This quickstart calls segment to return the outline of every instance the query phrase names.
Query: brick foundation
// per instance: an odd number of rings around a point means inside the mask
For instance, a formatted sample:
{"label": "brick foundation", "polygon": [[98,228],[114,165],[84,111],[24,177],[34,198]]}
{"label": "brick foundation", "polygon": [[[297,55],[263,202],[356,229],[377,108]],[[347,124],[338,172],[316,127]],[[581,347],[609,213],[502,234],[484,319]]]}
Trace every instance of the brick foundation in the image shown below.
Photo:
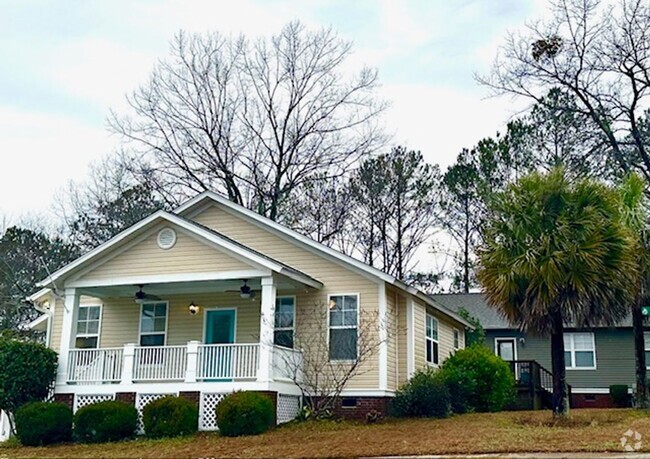
{"label": "brick foundation", "polygon": [[72,410],[74,409],[74,400],[75,394],[57,393],[55,394],[54,395],[54,400],[55,402],[64,403]]}
{"label": "brick foundation", "polygon": [[610,394],[571,394],[571,404],[572,408],[610,408],[614,406]]}
{"label": "brick foundation", "polygon": [[117,392],[115,395],[115,400],[118,401],[126,403],[135,406],[136,400],[136,393],[134,392]]}
{"label": "brick foundation", "polygon": [[388,408],[391,397],[341,397],[336,403],[333,411],[335,416],[348,419],[361,420],[366,420],[367,413],[374,411],[378,412],[384,417],[388,415]]}

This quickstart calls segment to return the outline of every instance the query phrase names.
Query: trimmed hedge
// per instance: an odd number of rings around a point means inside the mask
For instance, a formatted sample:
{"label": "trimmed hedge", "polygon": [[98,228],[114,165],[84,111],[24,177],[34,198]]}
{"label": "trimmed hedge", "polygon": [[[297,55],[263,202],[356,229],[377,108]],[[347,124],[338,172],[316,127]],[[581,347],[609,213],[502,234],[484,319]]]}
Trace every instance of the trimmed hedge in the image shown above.
{"label": "trimmed hedge", "polygon": [[439,372],[431,368],[416,372],[412,378],[398,390],[390,405],[390,415],[398,417],[429,417],[442,418],[447,417],[450,413],[450,394]]}
{"label": "trimmed hedge", "polygon": [[38,343],[33,342],[21,341],[5,338],[0,338],[0,409],[14,414],[21,406],[31,402],[39,402],[47,398],[56,376],[58,358],[56,352]]}
{"label": "trimmed hedge", "polygon": [[104,401],[88,405],[78,410],[74,417],[74,436],[76,440],[85,443],[98,443],[123,440],[134,437],[137,428],[138,414],[135,407],[126,403],[117,401]]}
{"label": "trimmed hedge", "polygon": [[627,407],[631,407],[631,398],[628,392],[628,385],[609,385],[609,392],[614,406],[620,408]]}
{"label": "trimmed hedge", "polygon": [[72,411],[66,404],[62,403],[33,402],[24,405],[17,410],[14,417],[17,436],[21,443],[26,446],[38,446],[71,441],[72,437],[72,431],[73,415]]}
{"label": "trimmed hedge", "polygon": [[195,404],[183,398],[175,396],[167,396],[162,398],[155,400],[146,405],[143,410],[143,421],[145,429],[145,435],[150,438],[175,437],[195,433],[198,429],[198,410]]}
{"label": "trimmed hedge", "polygon": [[462,413],[471,411],[486,412],[495,412],[501,410],[514,400],[515,394],[515,381],[509,364],[486,347],[476,345],[456,352],[445,361],[440,370],[441,377],[450,392],[451,398],[452,410],[457,413]]}
{"label": "trimmed hedge", "polygon": [[255,435],[260,434],[268,430],[275,425],[275,408],[273,403],[270,398],[257,392],[246,391],[244,392],[234,392],[225,397],[215,408],[219,430],[221,435],[230,437],[246,435]]}

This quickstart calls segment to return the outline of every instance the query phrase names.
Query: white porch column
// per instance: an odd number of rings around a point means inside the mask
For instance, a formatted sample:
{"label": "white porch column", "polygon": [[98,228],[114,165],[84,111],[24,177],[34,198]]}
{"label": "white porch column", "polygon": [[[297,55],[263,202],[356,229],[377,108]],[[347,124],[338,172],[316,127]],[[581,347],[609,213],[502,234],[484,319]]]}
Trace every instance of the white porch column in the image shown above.
{"label": "white porch column", "polygon": [[189,383],[193,383],[197,381],[198,350],[199,341],[188,341],[187,348],[187,364],[185,378],[185,382]]}
{"label": "white porch column", "polygon": [[68,377],[69,355],[70,349],[74,349],[75,328],[79,305],[80,296],[75,288],[69,288],[65,290],[61,337],[59,352],[59,364],[57,372],[56,384],[66,384]]}
{"label": "white porch column", "polygon": [[273,352],[274,330],[274,320],[277,291],[273,276],[261,278],[262,291],[261,292],[260,332],[260,343],[259,366],[257,378],[258,381],[270,381],[272,378],[272,364]]}
{"label": "white porch column", "polygon": [[123,354],[123,362],[122,371],[121,384],[131,384],[133,381],[133,374],[135,358],[135,343],[128,343],[124,345]]}
{"label": "white porch column", "polygon": [[415,316],[415,306],[412,298],[407,296],[406,303],[406,339],[407,347],[406,345],[407,357],[407,378],[410,379],[415,372],[415,336],[414,332]]}

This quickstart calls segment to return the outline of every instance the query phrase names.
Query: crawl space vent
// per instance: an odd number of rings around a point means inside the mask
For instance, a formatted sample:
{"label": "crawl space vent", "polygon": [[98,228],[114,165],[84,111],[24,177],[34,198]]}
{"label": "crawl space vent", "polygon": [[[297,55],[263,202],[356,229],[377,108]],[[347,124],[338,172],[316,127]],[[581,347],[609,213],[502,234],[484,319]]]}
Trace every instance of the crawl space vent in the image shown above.
{"label": "crawl space vent", "polygon": [[163,228],[158,234],[157,240],[158,244],[161,249],[169,249],[173,247],[176,241],[176,233],[173,229],[169,228]]}

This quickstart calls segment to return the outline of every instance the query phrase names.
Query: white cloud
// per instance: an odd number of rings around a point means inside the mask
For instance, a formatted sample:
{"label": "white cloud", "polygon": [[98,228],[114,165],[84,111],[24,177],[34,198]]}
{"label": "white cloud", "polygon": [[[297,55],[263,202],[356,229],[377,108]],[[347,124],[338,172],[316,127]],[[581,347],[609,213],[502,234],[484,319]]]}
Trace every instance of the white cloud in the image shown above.
{"label": "white cloud", "polygon": [[[27,74],[35,80],[39,78],[51,99],[29,105],[20,94],[11,98],[13,105],[0,98],[0,150],[3,159],[0,171],[0,212],[18,213],[49,208],[55,190],[71,179],[85,178],[89,161],[111,152],[117,142],[105,129],[104,117],[111,106],[120,111],[124,104],[124,95],[145,82],[155,60],[167,56],[169,39],[180,29],[195,32],[218,30],[226,34],[244,33],[252,37],[277,33],[286,22],[298,18],[311,28],[332,25],[357,43],[356,52],[346,70],[357,68],[361,63],[377,66],[384,86],[380,95],[394,102],[386,117],[389,129],[396,133],[395,141],[421,150],[430,161],[448,165],[462,147],[472,146],[481,138],[495,133],[513,112],[510,100],[503,99],[481,100],[487,92],[468,82],[473,71],[485,69],[505,31],[488,24],[497,19],[499,24],[522,20],[506,12],[496,18],[492,1],[408,2],[393,0],[351,2],[323,0],[298,2],[294,0],[218,2],[212,0],[116,1],[111,3],[76,8],[72,19],[60,14],[52,14],[52,26],[34,32],[18,53],[12,44],[24,36],[0,35],[5,51],[12,52],[15,75]],[[26,3],[21,17],[30,17],[34,4]],[[544,0],[529,0],[537,13]]]}
{"label": "white cloud", "polygon": [[87,162],[99,157],[102,152],[110,151],[114,142],[103,128],[85,124],[78,120],[55,115],[38,114],[7,109],[0,107],[0,152],[2,159],[2,167],[0,183],[0,214],[18,215],[32,212],[47,211],[52,203],[52,198],[57,190],[70,179],[87,176]]}
{"label": "white cloud", "polygon": [[481,89],[473,91],[464,91],[457,88],[445,87],[435,87],[420,85],[387,85],[383,88],[390,99],[394,102],[385,117],[390,129],[397,131],[394,140],[398,144],[406,144],[409,148],[421,150],[426,159],[431,162],[440,164],[443,169],[453,162],[463,147],[471,148],[482,138],[495,135],[498,130],[502,130],[507,120],[522,108],[522,102],[515,104],[508,98],[500,98],[482,99],[480,95]]}

